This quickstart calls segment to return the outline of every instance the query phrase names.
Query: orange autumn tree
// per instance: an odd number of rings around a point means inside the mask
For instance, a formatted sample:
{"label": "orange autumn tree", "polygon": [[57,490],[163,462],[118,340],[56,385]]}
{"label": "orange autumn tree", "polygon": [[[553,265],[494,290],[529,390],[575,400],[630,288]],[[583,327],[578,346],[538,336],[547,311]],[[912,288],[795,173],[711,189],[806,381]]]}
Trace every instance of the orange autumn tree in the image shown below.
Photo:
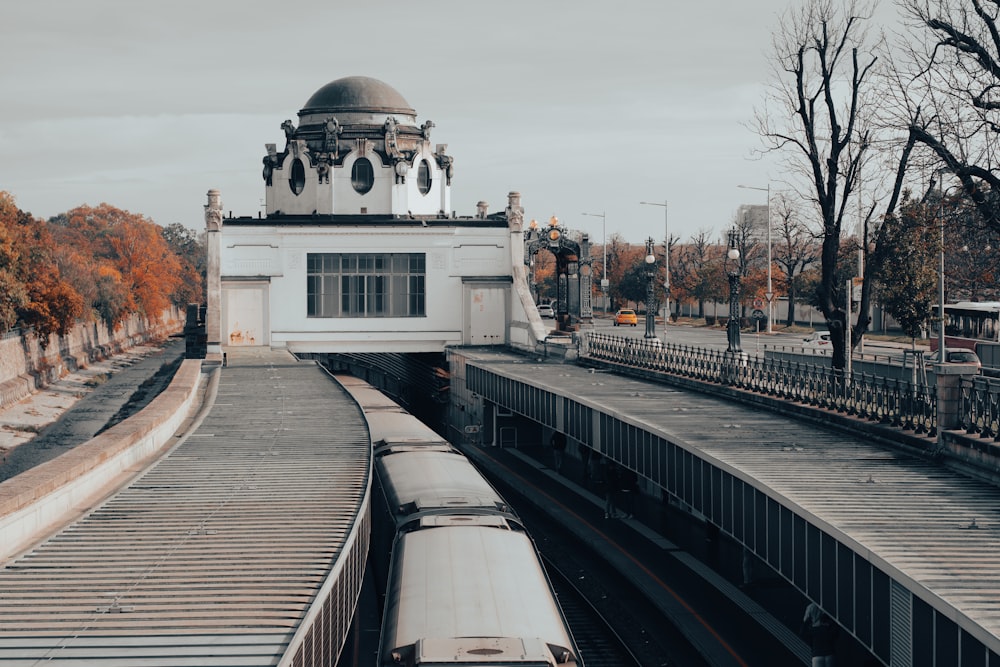
{"label": "orange autumn tree", "polygon": [[184,275],[180,261],[164,239],[160,227],[145,217],[103,203],[96,207],[81,206],[49,220],[54,236],[63,248],[61,258],[68,266],[72,265],[74,276],[87,282],[87,289],[93,296],[91,307],[110,328],[117,328],[129,316],[136,314],[149,318],[156,317],[171,304],[171,297],[178,289]]}
{"label": "orange autumn tree", "polygon": [[74,325],[85,309],[83,298],[71,283],[63,279],[54,257],[54,241],[45,223],[18,209],[12,195],[0,191],[0,330],[7,330],[16,326],[33,330],[43,348],[47,346],[50,334],[65,335]]}

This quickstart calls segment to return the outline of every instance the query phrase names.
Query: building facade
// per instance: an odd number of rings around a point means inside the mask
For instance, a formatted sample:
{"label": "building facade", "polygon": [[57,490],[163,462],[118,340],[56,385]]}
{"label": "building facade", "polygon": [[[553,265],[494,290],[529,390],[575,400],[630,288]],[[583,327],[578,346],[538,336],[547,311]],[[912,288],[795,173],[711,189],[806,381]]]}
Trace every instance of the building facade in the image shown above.
{"label": "building facade", "polygon": [[[222,217],[221,193],[210,191],[206,212],[211,274],[215,254],[217,295],[218,325],[208,332],[210,353],[233,345],[262,345],[287,348],[294,352],[433,352],[451,345],[512,345],[533,348],[546,334],[530,296],[525,273],[522,234],[523,213],[519,193],[510,193],[505,211],[491,214],[483,201],[474,214],[460,216],[450,208],[454,163],[445,144],[431,142],[432,120],[418,124],[417,114],[397,91],[381,81],[365,77],[347,77],[331,82],[313,93],[298,114],[298,123],[283,121],[285,145],[266,144],[263,159],[264,212],[256,217]],[[205,321],[212,327],[211,311]]]}

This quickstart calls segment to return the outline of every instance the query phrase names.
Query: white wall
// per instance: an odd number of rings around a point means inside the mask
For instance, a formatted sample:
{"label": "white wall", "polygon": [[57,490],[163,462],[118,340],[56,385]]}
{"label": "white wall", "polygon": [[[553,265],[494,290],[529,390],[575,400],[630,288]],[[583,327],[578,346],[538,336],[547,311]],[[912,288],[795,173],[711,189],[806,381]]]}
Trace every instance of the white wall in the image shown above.
{"label": "white wall", "polygon": [[[512,273],[509,229],[505,227],[479,226],[467,221],[463,225],[422,227],[418,224],[394,225],[388,222],[369,227],[323,226],[224,225],[221,253],[222,280],[227,308],[223,315],[224,323],[231,328],[239,321],[241,331],[249,323],[264,319],[263,330],[254,342],[301,351],[325,352],[368,351],[421,352],[442,350],[444,346],[490,340],[500,344],[507,343],[507,316],[498,317],[493,307],[479,319],[467,319],[470,297],[462,280],[489,279],[489,303],[510,303],[510,296],[499,297],[496,289],[509,294]],[[386,318],[307,318],[307,253],[365,253],[426,253],[426,304],[424,317]],[[260,307],[253,302],[258,295],[266,301]],[[223,330],[224,345],[232,331]],[[257,295],[242,293],[238,290],[256,291]]]}

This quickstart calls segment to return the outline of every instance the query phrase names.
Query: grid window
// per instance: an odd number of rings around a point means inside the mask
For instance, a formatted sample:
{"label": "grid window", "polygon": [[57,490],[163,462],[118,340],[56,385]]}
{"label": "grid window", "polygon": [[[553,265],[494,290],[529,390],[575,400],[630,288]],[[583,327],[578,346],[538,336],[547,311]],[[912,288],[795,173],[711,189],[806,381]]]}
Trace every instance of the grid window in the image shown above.
{"label": "grid window", "polygon": [[333,318],[338,317],[425,317],[425,258],[423,254],[413,253],[375,254],[309,253],[307,257],[307,317]]}

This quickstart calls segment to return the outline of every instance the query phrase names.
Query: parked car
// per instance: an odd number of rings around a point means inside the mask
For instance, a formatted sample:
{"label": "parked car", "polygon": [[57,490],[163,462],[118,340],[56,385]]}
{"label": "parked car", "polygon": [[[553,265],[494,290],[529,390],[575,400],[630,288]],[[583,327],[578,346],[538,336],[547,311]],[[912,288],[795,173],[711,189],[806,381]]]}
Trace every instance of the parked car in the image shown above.
{"label": "parked car", "polygon": [[537,308],[539,315],[543,318],[554,318],[555,316],[554,310],[551,305],[547,304],[539,304]]}
{"label": "parked car", "polygon": [[[981,369],[982,365],[978,356],[974,351],[963,348],[947,348],[945,351],[945,363],[953,363],[974,365],[977,370]],[[939,351],[935,351],[926,357],[927,363],[932,364],[939,363],[940,356]]]}
{"label": "parked car", "polygon": [[831,335],[829,331],[815,331],[810,336],[803,339],[803,347],[832,347]]}
{"label": "parked car", "polygon": [[638,318],[634,310],[630,309],[621,309],[616,312],[614,320],[614,326],[625,325],[637,326]]}

